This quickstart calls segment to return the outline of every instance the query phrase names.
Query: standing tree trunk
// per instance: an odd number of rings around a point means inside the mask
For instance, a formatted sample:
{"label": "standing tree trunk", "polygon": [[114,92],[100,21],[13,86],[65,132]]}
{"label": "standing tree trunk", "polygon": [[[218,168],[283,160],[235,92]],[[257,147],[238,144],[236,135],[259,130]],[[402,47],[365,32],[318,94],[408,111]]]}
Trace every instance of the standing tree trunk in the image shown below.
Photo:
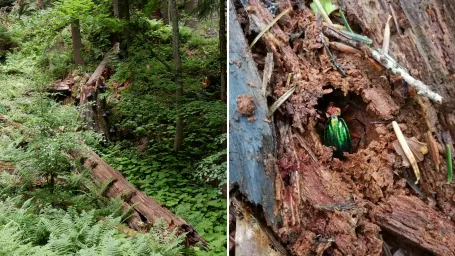
{"label": "standing tree trunk", "polygon": [[125,41],[126,42],[120,44],[125,53],[127,54],[129,46],[130,46],[131,42],[131,37],[129,33],[128,27],[130,19],[130,7],[129,0],[114,0],[113,2],[114,16],[118,19],[123,20],[127,23],[126,24],[121,35],[119,34],[115,35],[117,42],[121,42],[122,40],[122,36]]}
{"label": "standing tree trunk", "polygon": [[82,46],[81,37],[80,27],[80,23],[78,19],[76,19],[72,21],[71,26],[72,39],[73,47],[73,53],[75,64],[80,65],[84,65],[84,62],[81,51]]}
{"label": "standing tree trunk", "polygon": [[119,1],[122,1],[120,0],[113,0],[113,6],[114,16],[115,18],[119,18]]}
{"label": "standing tree trunk", "polygon": [[[303,255],[397,255],[404,251],[408,255],[455,255],[455,226],[453,219],[455,212],[455,187],[447,182],[447,167],[442,134],[455,137],[455,75],[455,45],[455,2],[440,0],[376,0],[344,0],[344,11],[353,30],[372,39],[374,48],[382,45],[385,25],[389,14],[394,15],[398,24],[391,23],[390,55],[415,78],[419,79],[444,98],[441,106],[418,95],[399,77],[371,63],[364,55],[332,50],[339,65],[348,74],[344,78],[335,67],[320,38],[325,39],[329,47],[334,47],[340,39],[329,35],[310,9],[303,5],[297,5],[277,21],[250,50],[246,38],[259,34],[275,18],[260,0],[237,1],[231,0],[229,14],[230,32],[230,59],[230,84],[239,85],[249,82],[255,86],[234,86],[230,88],[230,180],[233,194],[240,194],[237,199],[246,201],[270,241],[265,242],[259,237],[253,238],[264,246],[283,247],[282,254]],[[355,106],[342,113],[360,120],[365,124],[366,138],[343,159],[332,158],[332,149],[325,147],[319,117],[331,103]],[[378,120],[385,121],[395,120],[400,123],[406,137],[413,137],[438,149],[426,155],[420,163],[421,179],[416,186],[413,171],[404,165],[402,158],[394,149],[393,144],[397,139],[390,125],[373,122]],[[292,87],[295,91],[272,116],[268,116],[268,100],[276,101]],[[266,69],[268,52],[273,56],[270,83],[261,88],[263,73]],[[361,125],[346,118],[347,125],[352,132],[363,133]],[[285,11],[289,6],[287,0],[279,0],[280,11]],[[257,227],[247,228],[240,217],[236,226],[256,231]],[[243,255],[240,249],[253,246],[237,246],[236,255]],[[252,242],[245,240],[235,240],[236,244]],[[242,239],[241,234],[233,234],[237,238]]]}
{"label": "standing tree trunk", "polygon": [[221,76],[221,101],[226,104],[227,99],[226,95],[227,91],[227,65],[226,61],[227,57],[227,42],[226,19],[226,2],[221,0],[220,2],[219,17],[219,32],[220,54]]}
{"label": "standing tree trunk", "polygon": [[183,95],[183,86],[181,80],[181,75],[182,69],[181,65],[180,48],[179,32],[178,21],[178,12],[176,2],[176,0],[169,0],[169,4],[170,14],[172,22],[172,30],[173,32],[172,37],[173,55],[175,67],[175,81],[178,87],[176,91],[177,105],[177,115],[176,132],[174,142],[174,151],[180,151],[183,143],[183,120],[180,114],[180,101]]}

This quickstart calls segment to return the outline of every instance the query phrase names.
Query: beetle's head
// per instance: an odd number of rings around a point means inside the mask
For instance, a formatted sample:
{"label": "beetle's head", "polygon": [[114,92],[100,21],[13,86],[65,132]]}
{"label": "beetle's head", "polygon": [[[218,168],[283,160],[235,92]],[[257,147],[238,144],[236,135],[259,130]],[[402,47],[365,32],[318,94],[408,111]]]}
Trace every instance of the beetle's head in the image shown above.
{"label": "beetle's head", "polygon": [[334,103],[332,102],[330,102],[326,112],[327,117],[336,116],[337,116],[341,115],[341,111],[340,108],[336,107]]}

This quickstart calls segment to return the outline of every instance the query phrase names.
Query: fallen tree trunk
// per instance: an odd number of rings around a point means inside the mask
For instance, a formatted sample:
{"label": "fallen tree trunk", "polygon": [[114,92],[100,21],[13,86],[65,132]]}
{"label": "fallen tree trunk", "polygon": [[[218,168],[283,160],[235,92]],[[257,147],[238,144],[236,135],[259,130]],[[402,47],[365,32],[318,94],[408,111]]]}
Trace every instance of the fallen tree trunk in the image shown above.
{"label": "fallen tree trunk", "polygon": [[101,98],[100,95],[105,89],[105,79],[108,78],[102,76],[107,66],[119,52],[119,43],[116,43],[111,51],[107,53],[96,69],[90,77],[86,84],[80,87],[80,96],[79,103],[83,108],[82,115],[89,128],[93,129],[98,132],[102,133],[109,142],[111,139],[111,133],[106,112],[106,100]]}
{"label": "fallen tree trunk", "polygon": [[[454,102],[453,61],[449,58],[454,52],[450,42],[455,36],[455,7],[453,3],[441,3],[437,0],[427,2],[423,9],[421,1],[391,1],[400,27],[406,31],[402,34],[392,30],[391,54],[413,76],[423,81],[443,97],[443,105],[433,104],[425,98],[402,95],[407,86],[401,79],[370,63],[362,54],[335,52],[336,60],[347,76],[341,75],[320,40],[322,25],[307,6],[297,3],[266,32],[250,51],[248,45],[273,20],[272,7],[267,8],[260,0],[232,1],[230,12],[230,40],[236,40],[236,44],[230,44],[230,84],[237,85],[230,91],[230,172],[231,192],[237,190],[242,193],[244,199],[259,206],[255,212],[272,230],[291,255],[384,255],[390,246],[392,252],[407,251],[413,255],[455,255],[455,224],[451,219],[455,214],[453,198],[455,191],[453,185],[446,185],[447,167],[444,160],[436,165],[428,154],[419,165],[423,175],[420,184],[415,187],[411,170],[403,165],[400,155],[394,151],[393,144],[396,138],[390,126],[376,121],[398,120],[406,137],[424,141],[428,132],[438,140],[444,131],[450,131],[453,138],[455,123],[452,111]],[[324,114],[331,101],[344,107],[348,101],[352,108],[343,113],[352,118],[345,118],[350,130],[356,133],[367,132],[365,138],[342,160],[332,157],[332,149],[324,146],[319,117]],[[383,31],[390,9],[387,1],[345,1],[348,19],[356,32],[370,36],[376,46],[382,42]],[[294,92],[271,117],[267,117],[267,102],[274,102],[293,87]],[[268,54],[273,54],[273,70],[269,85],[260,86],[262,74],[266,70]],[[277,1],[282,12],[289,8],[289,0]],[[247,112],[248,102],[254,102],[254,111]],[[435,46],[430,44],[436,34],[440,35]],[[440,144],[439,159],[446,159]],[[352,117],[363,122],[366,130],[359,124]]]}
{"label": "fallen tree trunk", "polygon": [[187,233],[186,238],[187,245],[193,245],[200,242],[206,246],[208,245],[203,238],[201,238],[191,225],[187,224],[183,219],[173,214],[170,210],[161,206],[158,202],[144,194],[143,192],[138,190],[124,178],[122,174],[111,167],[105,162],[94,152],[90,152],[87,159],[84,160],[84,166],[90,169],[93,176],[99,184],[109,183],[105,195],[110,198],[114,198],[121,197],[124,202],[123,206],[124,210],[132,209],[132,216],[127,220],[128,224],[132,229],[140,231],[147,231],[151,224],[155,223],[162,218],[167,222],[171,230],[177,228],[180,234]]}

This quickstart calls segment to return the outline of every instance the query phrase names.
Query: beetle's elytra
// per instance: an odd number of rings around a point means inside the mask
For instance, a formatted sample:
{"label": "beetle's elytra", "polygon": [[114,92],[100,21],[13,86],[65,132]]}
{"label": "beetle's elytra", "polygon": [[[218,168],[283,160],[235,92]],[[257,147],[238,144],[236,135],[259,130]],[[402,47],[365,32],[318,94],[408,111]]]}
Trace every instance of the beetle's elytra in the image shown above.
{"label": "beetle's elytra", "polygon": [[334,155],[339,157],[343,156],[343,152],[350,152],[351,146],[351,138],[349,130],[345,121],[338,115],[331,115],[326,123],[324,131],[324,144],[329,147],[332,146],[336,148]]}

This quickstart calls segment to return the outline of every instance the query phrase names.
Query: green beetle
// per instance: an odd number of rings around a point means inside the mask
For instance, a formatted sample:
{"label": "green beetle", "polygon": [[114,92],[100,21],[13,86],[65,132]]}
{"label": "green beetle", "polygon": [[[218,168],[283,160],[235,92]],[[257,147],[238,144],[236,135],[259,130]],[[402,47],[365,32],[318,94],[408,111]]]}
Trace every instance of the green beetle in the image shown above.
{"label": "green beetle", "polygon": [[351,148],[351,137],[349,129],[344,119],[340,117],[341,113],[340,108],[335,107],[333,103],[331,103],[327,109],[326,114],[328,119],[325,125],[324,134],[324,144],[329,147],[331,146],[335,148],[334,156],[338,157],[342,157],[344,152],[350,152]]}

